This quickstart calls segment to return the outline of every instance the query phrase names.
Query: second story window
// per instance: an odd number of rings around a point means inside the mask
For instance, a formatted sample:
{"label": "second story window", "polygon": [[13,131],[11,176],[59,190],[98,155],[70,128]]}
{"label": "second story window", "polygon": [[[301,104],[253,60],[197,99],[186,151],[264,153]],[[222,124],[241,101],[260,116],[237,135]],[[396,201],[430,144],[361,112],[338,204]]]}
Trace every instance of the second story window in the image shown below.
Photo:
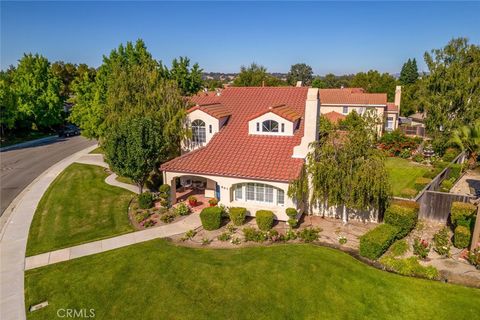
{"label": "second story window", "polygon": [[206,133],[205,122],[201,120],[197,119],[192,122],[192,139],[194,143],[198,143],[201,144],[206,142]]}
{"label": "second story window", "polygon": [[273,120],[267,120],[262,123],[262,132],[277,132],[279,131],[279,127],[278,122],[277,122]]}
{"label": "second story window", "polygon": [[347,114],[348,112],[348,108],[349,107],[345,106],[343,108],[343,114]]}

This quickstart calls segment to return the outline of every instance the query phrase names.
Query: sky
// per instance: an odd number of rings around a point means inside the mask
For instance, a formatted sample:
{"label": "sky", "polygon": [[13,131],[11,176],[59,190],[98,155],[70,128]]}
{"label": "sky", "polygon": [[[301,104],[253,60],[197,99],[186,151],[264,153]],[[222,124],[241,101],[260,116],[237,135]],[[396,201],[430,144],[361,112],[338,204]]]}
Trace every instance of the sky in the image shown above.
{"label": "sky", "polygon": [[5,69],[11,64],[15,65],[24,53],[40,53],[52,61],[62,60],[66,62],[86,63],[97,68],[102,62],[102,57],[122,43],[142,38],[155,58],[169,64],[174,57],[186,56],[209,72],[238,72],[241,66],[255,62],[263,65],[271,72],[287,72],[292,64],[302,62],[311,65],[315,74],[347,74],[374,69],[384,72],[397,73],[407,58],[417,58],[420,70],[427,70],[423,60],[424,52],[436,48],[442,48],[452,37],[468,37],[471,43],[480,44],[480,2],[241,2],[141,2],[137,1],[109,2],[9,2],[1,0],[1,68]]}

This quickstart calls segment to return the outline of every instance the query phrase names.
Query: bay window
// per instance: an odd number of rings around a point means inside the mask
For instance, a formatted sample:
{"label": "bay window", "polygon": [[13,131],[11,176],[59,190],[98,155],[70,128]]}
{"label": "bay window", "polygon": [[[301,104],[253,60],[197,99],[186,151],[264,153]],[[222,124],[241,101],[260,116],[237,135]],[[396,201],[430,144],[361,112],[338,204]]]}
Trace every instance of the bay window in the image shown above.
{"label": "bay window", "polygon": [[272,205],[284,205],[284,191],[282,190],[266,184],[256,183],[242,183],[234,186],[233,189],[233,196],[235,201],[249,202],[253,202],[261,204]]}

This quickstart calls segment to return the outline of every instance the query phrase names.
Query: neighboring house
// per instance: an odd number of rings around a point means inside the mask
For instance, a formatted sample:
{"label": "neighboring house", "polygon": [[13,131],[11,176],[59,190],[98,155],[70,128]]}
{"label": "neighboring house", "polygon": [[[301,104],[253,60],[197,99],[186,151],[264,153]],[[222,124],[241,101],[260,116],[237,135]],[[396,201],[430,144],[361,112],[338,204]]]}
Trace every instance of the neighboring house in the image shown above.
{"label": "neighboring house", "polygon": [[303,87],[229,87],[215,94],[201,93],[191,99],[195,106],[188,110],[187,124],[192,129],[192,138],[182,144],[182,155],[164,164],[160,167],[164,175],[164,181],[171,186],[171,199],[173,203],[184,199],[191,194],[196,195],[202,202],[214,197],[222,204],[231,207],[237,206],[246,207],[250,215],[261,209],[273,210],[277,220],[289,220],[284,210],[289,206],[302,210],[301,204],[295,203],[287,194],[289,183],[300,175],[310,144],[318,139],[318,119],[323,108],[327,109],[326,115],[342,118],[344,114],[335,115],[336,102],[348,108],[346,114],[361,107],[368,108],[373,107],[381,110],[382,120],[390,114],[387,108],[386,95],[378,95],[378,101],[358,100],[358,96],[369,99],[369,94],[354,92],[354,97],[344,101],[338,98],[334,90],[345,90],[340,92],[343,97],[348,97],[349,89],[327,89],[328,91]]}
{"label": "neighboring house", "polygon": [[425,124],[426,114],[424,113],[416,113],[414,114],[413,114],[408,117],[403,118],[405,117],[400,118],[400,124],[399,129],[407,135],[412,136],[425,137]]}

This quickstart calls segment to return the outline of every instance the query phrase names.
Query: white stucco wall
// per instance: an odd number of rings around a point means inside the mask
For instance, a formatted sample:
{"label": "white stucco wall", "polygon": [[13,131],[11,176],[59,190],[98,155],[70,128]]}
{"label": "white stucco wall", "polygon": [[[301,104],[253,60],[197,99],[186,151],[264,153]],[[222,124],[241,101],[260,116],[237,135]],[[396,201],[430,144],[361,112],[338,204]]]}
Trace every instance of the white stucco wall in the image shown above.
{"label": "white stucco wall", "polygon": [[[172,182],[174,178],[180,178],[184,176],[195,177],[200,177],[208,179],[216,183],[210,187],[207,179],[207,188],[205,196],[210,197],[210,195],[207,195],[207,190],[213,190],[213,194],[211,197],[215,197],[215,192],[216,184],[218,184],[220,189],[220,195],[219,204],[222,204],[228,207],[246,207],[249,215],[254,217],[256,210],[269,210],[273,211],[277,220],[287,221],[288,217],[285,212],[285,209],[289,207],[297,208],[297,205],[287,196],[288,186],[289,184],[285,182],[276,182],[248,179],[228,177],[207,175],[197,174],[199,175],[193,175],[188,173],[164,172],[164,181],[172,187]],[[247,201],[235,201],[232,187],[240,183],[259,183],[266,184],[284,191],[284,205],[266,204]]]}
{"label": "white stucco wall", "polygon": [[[347,105],[327,105],[321,104],[320,109],[320,114],[325,114],[333,111],[341,114],[346,115],[354,111],[360,114],[362,114],[368,110],[375,110],[377,115],[381,121],[385,122],[386,118],[384,113],[386,106],[373,106]],[[378,134],[381,135],[384,129],[384,124],[379,124],[377,127]],[[343,114],[343,108],[344,106],[348,108],[348,112]]]}
{"label": "white stucco wall", "polygon": [[[249,121],[248,124],[249,130],[249,134],[260,135],[264,135],[287,136],[292,136],[294,133],[295,124],[294,123],[283,118],[271,112],[262,115],[256,118]],[[279,132],[262,132],[262,122],[268,120],[273,120],[279,123]],[[283,123],[285,127],[284,132],[281,132],[281,127]],[[257,122],[259,125],[260,131],[257,131]]]}
{"label": "white stucco wall", "polygon": [[[193,144],[190,140],[182,142],[182,149],[185,151],[191,151],[205,145],[210,141],[214,134],[218,132],[225,123],[228,117],[225,117],[219,120],[200,110],[194,110],[187,115],[187,124],[190,128],[192,122],[197,119],[205,122],[206,134],[206,142],[202,144]],[[209,130],[211,125],[211,131]]]}

